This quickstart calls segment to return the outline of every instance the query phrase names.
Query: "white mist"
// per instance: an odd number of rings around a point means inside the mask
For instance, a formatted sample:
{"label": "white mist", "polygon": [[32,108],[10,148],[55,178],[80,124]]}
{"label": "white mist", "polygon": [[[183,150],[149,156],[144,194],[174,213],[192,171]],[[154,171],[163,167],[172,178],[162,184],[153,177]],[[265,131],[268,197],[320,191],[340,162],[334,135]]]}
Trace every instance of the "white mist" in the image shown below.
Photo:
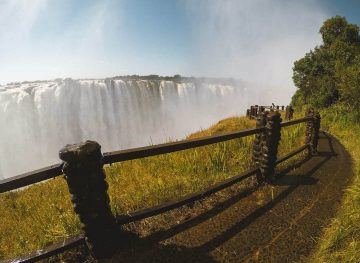
{"label": "white mist", "polygon": [[0,176],[6,178],[59,162],[58,151],[67,144],[77,143],[88,139],[98,141],[102,146],[103,152],[165,142],[169,140],[181,139],[190,133],[207,127],[223,118],[244,113],[247,107],[255,101],[262,102],[256,94],[252,94],[253,88],[247,89],[242,82],[238,81],[234,84],[188,83],[176,83],[172,81],[146,81],[142,80],[134,81],[112,80],[68,80],[32,83],[4,86],[0,91]]}

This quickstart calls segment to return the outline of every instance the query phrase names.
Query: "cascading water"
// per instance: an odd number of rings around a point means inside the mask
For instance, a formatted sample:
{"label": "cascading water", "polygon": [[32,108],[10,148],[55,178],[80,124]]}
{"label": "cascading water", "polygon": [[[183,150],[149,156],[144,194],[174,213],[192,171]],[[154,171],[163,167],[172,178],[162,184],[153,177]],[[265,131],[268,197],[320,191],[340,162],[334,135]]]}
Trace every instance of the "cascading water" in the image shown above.
{"label": "cascading water", "polygon": [[249,95],[247,90],[238,81],[233,84],[223,84],[195,81],[197,82],[179,83],[171,81],[125,80],[79,80],[65,79],[65,80],[16,84],[0,87],[0,177],[7,178],[28,171],[59,162],[58,152],[64,145],[80,142],[88,139],[98,141],[102,146],[103,152],[164,142],[170,139],[181,139],[190,133],[206,127],[225,117],[243,113],[248,105],[247,99]]}

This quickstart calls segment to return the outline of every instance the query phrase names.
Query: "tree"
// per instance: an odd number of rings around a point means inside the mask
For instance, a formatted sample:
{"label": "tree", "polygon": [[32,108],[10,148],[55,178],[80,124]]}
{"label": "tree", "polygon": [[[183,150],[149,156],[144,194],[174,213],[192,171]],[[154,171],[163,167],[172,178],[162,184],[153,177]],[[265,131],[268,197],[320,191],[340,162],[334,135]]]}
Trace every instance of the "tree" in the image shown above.
{"label": "tree", "polygon": [[336,16],[325,21],[323,25],[320,29],[320,33],[322,34],[322,38],[324,43],[324,45],[328,46],[332,45],[336,41],[341,41],[349,44],[360,43],[359,31],[359,27],[356,25],[348,23],[345,17]]}
{"label": "tree", "polygon": [[360,55],[360,41],[359,28],[357,25],[349,24],[344,17],[336,16],[325,21],[323,25],[320,29],[320,33],[322,34],[323,44],[306,54],[305,57],[295,62],[293,69],[293,80],[295,85],[298,89],[292,99],[292,105],[309,104],[316,107],[327,107],[338,101],[349,102],[352,92],[355,92],[356,87],[350,88],[349,83],[357,84],[357,80],[349,78],[355,78],[355,73],[354,64],[358,55]]}
{"label": "tree", "polygon": [[340,81],[339,82],[339,90],[342,95],[343,99],[342,101],[349,107],[360,111],[360,54],[354,59],[354,63],[350,66],[341,71],[341,74],[339,74]]}

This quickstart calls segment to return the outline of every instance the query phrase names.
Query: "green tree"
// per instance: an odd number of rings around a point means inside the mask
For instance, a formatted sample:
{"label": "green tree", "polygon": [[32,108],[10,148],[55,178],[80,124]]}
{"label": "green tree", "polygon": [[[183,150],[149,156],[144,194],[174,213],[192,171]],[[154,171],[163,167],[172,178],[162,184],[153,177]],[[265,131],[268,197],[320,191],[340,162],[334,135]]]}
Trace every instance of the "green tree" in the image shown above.
{"label": "green tree", "polygon": [[352,64],[341,71],[341,74],[339,74],[339,86],[338,86],[343,98],[342,101],[350,108],[357,109],[355,110],[360,111],[360,54],[354,60]]}
{"label": "green tree", "polygon": [[358,43],[360,42],[359,29],[357,25],[347,23],[346,17],[336,16],[325,21],[323,25],[320,29],[320,31],[325,46],[329,46],[333,44],[333,43],[337,41],[341,41],[349,44]]}
{"label": "green tree", "polygon": [[360,86],[350,87],[350,83],[354,84],[358,83],[355,78],[357,56],[360,56],[360,42],[359,27],[353,24],[349,24],[344,17],[336,16],[325,21],[323,25],[320,29],[320,33],[322,34],[323,44],[306,54],[305,57],[295,62],[293,69],[293,80],[295,85],[298,89],[292,99],[292,104],[295,105],[309,104],[316,107],[326,107],[338,101],[342,101],[350,105],[354,105],[350,96],[354,95],[355,90],[360,88]]}

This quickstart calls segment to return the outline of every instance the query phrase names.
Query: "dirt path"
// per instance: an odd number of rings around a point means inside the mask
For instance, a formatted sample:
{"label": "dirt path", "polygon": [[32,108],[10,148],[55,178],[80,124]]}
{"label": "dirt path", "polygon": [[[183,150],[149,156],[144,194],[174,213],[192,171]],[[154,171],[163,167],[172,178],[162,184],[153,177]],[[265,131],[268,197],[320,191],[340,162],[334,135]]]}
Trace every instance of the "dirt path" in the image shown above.
{"label": "dirt path", "polygon": [[319,143],[319,155],[305,162],[298,168],[283,173],[274,186],[266,186],[250,193],[234,194],[213,207],[185,220],[172,223],[174,217],[169,217],[169,226],[162,230],[153,232],[145,238],[135,239],[131,243],[129,249],[113,258],[112,262],[294,262],[305,258],[315,246],[317,238],[322,234],[323,228],[335,214],[343,194],[343,190],[352,176],[351,159],[349,155],[337,140],[329,135],[322,133]]}

